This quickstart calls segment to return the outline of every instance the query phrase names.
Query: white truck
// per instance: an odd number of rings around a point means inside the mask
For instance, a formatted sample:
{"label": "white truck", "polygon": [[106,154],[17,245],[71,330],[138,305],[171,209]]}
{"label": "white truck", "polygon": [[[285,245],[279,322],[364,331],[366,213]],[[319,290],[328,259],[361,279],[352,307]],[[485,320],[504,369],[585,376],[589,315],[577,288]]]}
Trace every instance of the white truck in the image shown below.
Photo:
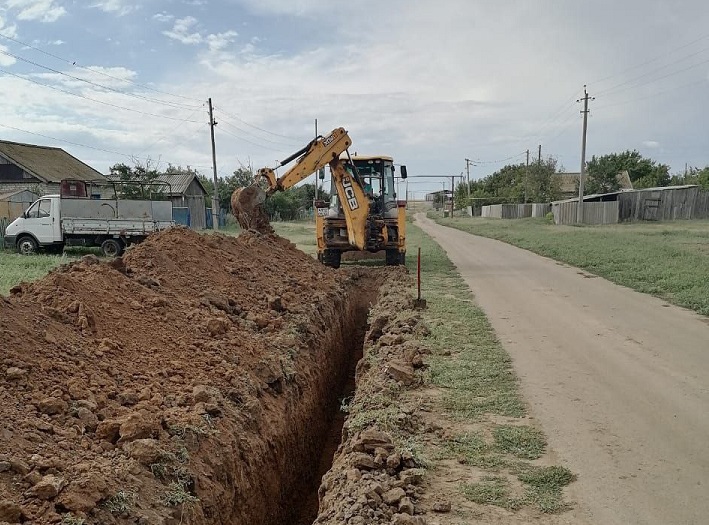
{"label": "white truck", "polygon": [[61,252],[65,246],[100,246],[104,255],[116,257],[121,255],[127,245],[140,242],[153,232],[168,228],[174,225],[172,214],[172,203],[168,201],[109,199],[99,199],[84,197],[70,197],[59,195],[46,195],[34,202],[22,215],[7,226],[4,241],[5,248],[16,249],[19,253],[28,255],[43,250],[49,252]]}

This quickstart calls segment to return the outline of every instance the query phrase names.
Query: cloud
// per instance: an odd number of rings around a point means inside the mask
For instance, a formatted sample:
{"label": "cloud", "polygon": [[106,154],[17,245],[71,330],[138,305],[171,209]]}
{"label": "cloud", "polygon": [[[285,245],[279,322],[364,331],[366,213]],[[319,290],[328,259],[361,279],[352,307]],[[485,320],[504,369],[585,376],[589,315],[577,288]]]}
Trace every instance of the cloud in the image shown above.
{"label": "cloud", "polygon": [[222,33],[212,34],[207,35],[206,41],[211,51],[220,51],[227,47],[231,43],[233,43],[238,35],[238,33],[234,31],[227,31]]}
{"label": "cloud", "polygon": [[163,31],[162,33],[170,38],[187,45],[195,45],[203,42],[203,37],[198,31],[194,31],[194,27],[198,25],[197,19],[191,16],[187,16],[176,20],[172,29],[168,31]]}
{"label": "cloud", "polygon": [[15,38],[17,35],[17,26],[14,24],[8,26],[2,16],[0,16],[0,35],[4,35],[11,38]]}
{"label": "cloud", "polygon": [[55,0],[4,0],[5,7],[9,10],[18,11],[17,18],[21,20],[48,22],[54,22],[64,15],[66,12],[65,8],[55,2]]}
{"label": "cloud", "polygon": [[648,148],[653,149],[657,149],[660,147],[660,143],[656,141],[651,140],[647,140],[642,142],[642,145]]}
{"label": "cloud", "polygon": [[4,54],[4,52],[9,51],[7,47],[1,44],[0,45],[0,66],[5,66],[5,67],[13,65],[16,63],[16,59],[10,56]]}
{"label": "cloud", "polygon": [[158,21],[159,22],[169,22],[175,19],[174,15],[168,13],[164,11],[163,12],[154,14],[151,19]]}
{"label": "cloud", "polygon": [[100,0],[90,6],[90,7],[99,9],[105,12],[120,16],[124,16],[140,8],[140,6],[133,3],[130,3],[125,0]]}
{"label": "cloud", "polygon": [[194,45],[206,43],[210,51],[214,52],[218,52],[223,50],[233,43],[238,35],[236,31],[231,30],[224,32],[207,34],[206,36],[197,29],[198,23],[197,19],[191,16],[175,20],[172,30],[167,31],[163,31],[163,34],[186,45]]}

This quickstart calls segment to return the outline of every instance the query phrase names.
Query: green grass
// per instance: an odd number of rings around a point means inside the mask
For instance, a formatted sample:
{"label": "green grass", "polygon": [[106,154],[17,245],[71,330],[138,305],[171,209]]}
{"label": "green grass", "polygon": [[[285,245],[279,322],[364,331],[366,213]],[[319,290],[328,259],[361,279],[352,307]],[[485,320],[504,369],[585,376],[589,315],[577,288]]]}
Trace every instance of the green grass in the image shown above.
{"label": "green grass", "polygon": [[709,315],[709,221],[678,221],[662,223],[639,223],[599,226],[556,226],[543,219],[500,220],[462,217],[444,219],[432,211],[429,215],[441,224],[482,236],[497,239],[583,269],[635,290],[657,296],[675,304]]}
{"label": "green grass", "polygon": [[480,504],[495,505],[510,510],[514,510],[518,509],[522,506],[523,502],[519,499],[511,497],[509,483],[507,479],[499,477],[485,477],[481,482],[469,484],[462,484],[461,490],[466,498],[476,503]]}
{"label": "green grass", "polygon": [[445,390],[444,405],[459,419],[474,419],[489,413],[520,418],[525,411],[509,356],[502,347],[482,310],[473,301],[469,290],[441,247],[415,225],[409,225],[407,235],[408,266],[413,272],[416,264],[415,254],[420,246],[422,253],[422,292],[429,303],[426,315],[431,331],[428,341],[435,351],[429,361],[431,382]]}
{"label": "green grass", "polygon": [[546,440],[543,434],[540,430],[527,426],[500,425],[494,429],[494,436],[496,447],[500,450],[510,453],[519,458],[532,460],[540,458],[544,452],[546,445]]}
{"label": "green grass", "polygon": [[52,269],[59,265],[75,260],[76,256],[68,256],[48,255],[42,254],[30,256],[25,256],[10,252],[0,250],[0,294],[7,295],[10,289],[22,281],[33,281],[44,276]]}

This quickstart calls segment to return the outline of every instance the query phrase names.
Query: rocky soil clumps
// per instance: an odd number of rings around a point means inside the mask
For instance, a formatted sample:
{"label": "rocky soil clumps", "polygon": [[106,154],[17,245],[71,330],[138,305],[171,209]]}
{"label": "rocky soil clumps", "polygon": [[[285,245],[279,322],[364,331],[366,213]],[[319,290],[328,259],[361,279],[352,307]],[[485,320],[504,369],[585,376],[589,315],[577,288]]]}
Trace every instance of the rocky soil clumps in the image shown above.
{"label": "rocky soil clumps", "polygon": [[405,292],[411,284],[408,276],[403,271],[390,276],[389,282],[382,287],[377,303],[370,314],[371,320],[363,356],[357,367],[357,390],[348,407],[348,416],[343,432],[343,441],[338,450],[332,469],[324,476],[320,489],[320,507],[316,524],[339,525],[389,524],[394,525],[425,525],[429,524],[422,508],[418,506],[419,496],[425,492],[424,460],[416,455],[415,437],[423,429],[413,407],[398,404],[399,393],[405,389],[417,389],[422,383],[421,369],[425,368],[423,357],[429,352],[419,340],[429,333],[413,305],[411,297]]}

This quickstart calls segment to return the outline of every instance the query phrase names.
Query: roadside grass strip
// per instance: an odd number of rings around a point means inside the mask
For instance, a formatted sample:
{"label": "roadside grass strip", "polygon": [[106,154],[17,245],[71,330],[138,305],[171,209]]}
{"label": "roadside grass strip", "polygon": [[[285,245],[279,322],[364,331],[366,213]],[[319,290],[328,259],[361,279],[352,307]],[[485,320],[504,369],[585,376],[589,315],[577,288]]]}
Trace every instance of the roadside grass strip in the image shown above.
{"label": "roadside grass strip", "polygon": [[598,226],[557,226],[544,219],[530,218],[511,220],[474,218],[466,217],[444,218],[437,212],[429,212],[428,216],[440,224],[481,236],[497,239],[585,270],[621,285],[656,296],[704,315],[709,315],[709,221],[648,222]]}

